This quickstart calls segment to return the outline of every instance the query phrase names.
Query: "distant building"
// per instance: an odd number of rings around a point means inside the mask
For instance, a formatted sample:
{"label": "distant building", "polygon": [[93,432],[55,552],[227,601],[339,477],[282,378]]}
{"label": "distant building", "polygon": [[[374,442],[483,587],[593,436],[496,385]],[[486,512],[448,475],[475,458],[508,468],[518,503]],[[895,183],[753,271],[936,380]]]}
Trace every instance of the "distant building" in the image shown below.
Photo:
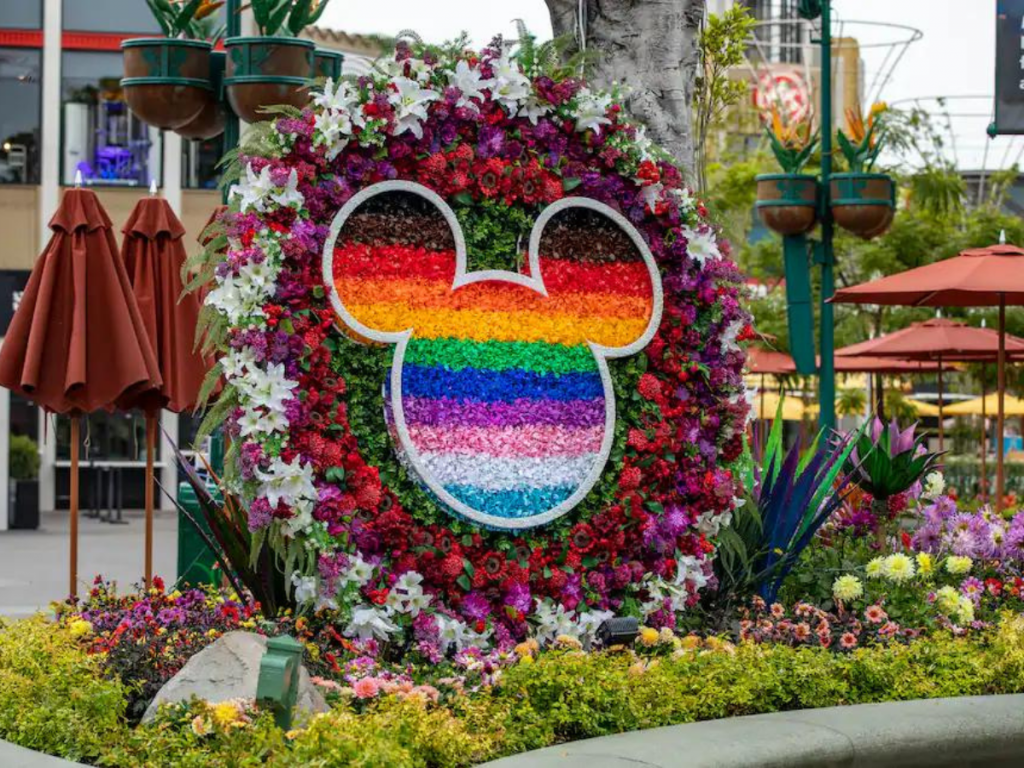
{"label": "distant building", "polygon": [[[196,249],[195,237],[218,201],[216,164],[224,152],[222,139],[196,143],[142,124],[126,109],[119,83],[122,73],[120,42],[129,37],[161,35],[143,0],[0,0],[0,344],[35,259],[49,236],[47,225],[63,189],[73,183],[77,171],[81,171],[87,184],[98,193],[117,228],[154,179],[186,225],[188,248]],[[0,531],[8,524],[7,459],[9,434],[26,434],[42,444],[40,508],[67,508],[69,440],[67,419],[45,426],[42,414],[28,403],[0,388]],[[123,481],[125,508],[140,507],[143,499],[143,464],[135,460],[143,443],[140,419],[118,414],[96,414],[89,417],[90,448],[86,460],[118,465]],[[303,34],[320,45],[346,54],[345,72],[365,73],[381,48],[373,38],[310,28]],[[192,419],[165,414],[163,427],[184,446],[194,433]],[[83,498],[88,505],[100,476],[96,470],[83,470]],[[175,487],[173,471],[165,465],[164,487]]]}

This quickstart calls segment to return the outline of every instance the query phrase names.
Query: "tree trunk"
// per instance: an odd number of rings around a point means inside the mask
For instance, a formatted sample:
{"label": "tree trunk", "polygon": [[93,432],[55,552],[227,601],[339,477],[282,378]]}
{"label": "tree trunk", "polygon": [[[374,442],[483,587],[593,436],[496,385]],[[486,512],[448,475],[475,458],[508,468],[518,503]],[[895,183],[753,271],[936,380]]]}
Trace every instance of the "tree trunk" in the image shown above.
{"label": "tree trunk", "polygon": [[705,0],[546,0],[551,17],[554,34],[575,36],[579,48],[579,10],[584,7],[583,44],[587,50],[596,51],[589,76],[592,85],[600,89],[609,89],[613,83],[626,84],[632,89],[626,106],[633,117],[646,125],[650,138],[672,153],[689,178],[693,178],[694,148],[691,111],[698,60],[698,34],[705,10]]}

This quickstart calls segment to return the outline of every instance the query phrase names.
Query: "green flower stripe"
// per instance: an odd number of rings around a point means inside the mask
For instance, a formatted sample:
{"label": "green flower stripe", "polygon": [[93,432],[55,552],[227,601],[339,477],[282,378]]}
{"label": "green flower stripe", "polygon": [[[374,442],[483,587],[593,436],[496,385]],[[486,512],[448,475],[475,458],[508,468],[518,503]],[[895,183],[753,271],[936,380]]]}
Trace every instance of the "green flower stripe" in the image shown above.
{"label": "green flower stripe", "polygon": [[409,342],[405,356],[406,363],[428,367],[446,367],[451,370],[469,368],[498,371],[517,369],[539,373],[549,373],[560,374],[578,372],[593,372],[596,366],[593,352],[585,345],[568,346],[541,342],[505,342],[499,341],[475,342],[456,339],[440,339],[428,340],[414,339]]}

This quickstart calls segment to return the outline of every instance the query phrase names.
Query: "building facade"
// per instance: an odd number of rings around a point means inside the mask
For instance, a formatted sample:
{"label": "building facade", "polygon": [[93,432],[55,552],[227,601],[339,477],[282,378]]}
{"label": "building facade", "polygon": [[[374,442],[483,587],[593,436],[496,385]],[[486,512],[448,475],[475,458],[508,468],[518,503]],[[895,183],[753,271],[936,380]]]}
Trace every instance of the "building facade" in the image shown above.
{"label": "building facade", "polygon": [[[161,34],[144,0],[3,0],[0,4],[0,310],[0,344],[34,261],[49,238],[48,222],[65,188],[73,184],[77,172],[98,194],[117,229],[153,181],[184,222],[188,250],[198,250],[197,236],[220,199],[216,166],[225,149],[220,138],[204,142],[187,141],[139,122],[126,107],[119,84],[121,67],[120,43],[126,38]],[[118,503],[117,493],[106,499],[108,487],[120,492],[120,504],[129,509],[142,505],[144,489],[144,426],[139,416],[100,413],[89,416],[82,433],[89,436],[82,477],[84,505]],[[69,420],[45,416],[28,402],[0,387],[0,531],[9,526],[9,435],[25,435],[37,442],[40,451],[39,506],[42,511],[68,507]],[[319,47],[342,51],[346,55],[345,73],[362,74],[380,51],[374,39],[311,28],[306,33]],[[182,445],[189,445],[196,426],[192,417],[164,414],[162,428]],[[159,465],[163,487],[174,488],[176,479],[166,444],[161,446]]]}

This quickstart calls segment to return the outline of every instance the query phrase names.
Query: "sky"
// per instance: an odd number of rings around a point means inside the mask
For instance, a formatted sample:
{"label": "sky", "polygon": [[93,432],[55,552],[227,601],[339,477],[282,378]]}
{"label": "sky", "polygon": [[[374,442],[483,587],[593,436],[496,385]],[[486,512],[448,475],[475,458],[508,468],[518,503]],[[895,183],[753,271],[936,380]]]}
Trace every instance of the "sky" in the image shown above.
{"label": "sky", "polygon": [[[879,71],[893,74],[880,93],[881,99],[897,106],[910,107],[918,98],[920,106],[938,115],[943,124],[948,119],[951,130],[946,131],[949,156],[963,169],[1003,168],[1022,158],[1024,137],[1000,137],[990,141],[984,133],[990,119],[994,72],[995,0],[833,0],[834,15],[843,22],[842,34],[856,36],[862,44],[866,87]],[[394,34],[403,29],[412,29],[429,41],[450,39],[465,29],[474,45],[483,45],[495,34],[515,35],[514,19],[521,18],[541,39],[551,36],[550,24],[544,0],[381,0],[357,3],[347,0],[333,0],[319,24],[348,32]],[[924,36],[907,47],[895,69],[887,65],[886,54],[899,52],[905,47],[866,47],[877,44],[906,41],[912,33],[905,29],[885,29],[878,21],[918,28]],[[943,106],[930,97],[972,97],[952,98]]]}

